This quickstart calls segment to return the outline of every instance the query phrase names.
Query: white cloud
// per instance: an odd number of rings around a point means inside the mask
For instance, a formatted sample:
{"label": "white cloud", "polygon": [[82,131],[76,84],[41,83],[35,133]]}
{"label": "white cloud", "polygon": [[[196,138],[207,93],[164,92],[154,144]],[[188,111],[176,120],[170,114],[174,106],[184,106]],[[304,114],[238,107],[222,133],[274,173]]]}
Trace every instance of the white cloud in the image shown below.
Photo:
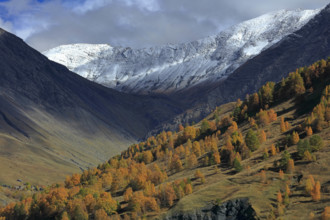
{"label": "white cloud", "polygon": [[141,10],[156,11],[158,11],[160,8],[157,0],[121,0],[126,3],[126,5],[131,7],[133,6],[137,7]]}
{"label": "white cloud", "polygon": [[33,0],[9,0],[11,1],[0,2],[0,6],[5,7],[9,14],[18,14],[26,10],[31,9],[30,6],[33,2]]}
{"label": "white cloud", "polygon": [[80,5],[77,5],[77,6],[73,8],[73,11],[80,14],[83,14],[89,11],[97,9],[102,7],[106,5],[111,3],[113,1],[111,0],[96,0],[90,1],[86,1]]}
{"label": "white cloud", "polygon": [[9,32],[13,32],[12,25],[12,23],[11,22],[3,21],[0,17],[0,28],[1,28]]}

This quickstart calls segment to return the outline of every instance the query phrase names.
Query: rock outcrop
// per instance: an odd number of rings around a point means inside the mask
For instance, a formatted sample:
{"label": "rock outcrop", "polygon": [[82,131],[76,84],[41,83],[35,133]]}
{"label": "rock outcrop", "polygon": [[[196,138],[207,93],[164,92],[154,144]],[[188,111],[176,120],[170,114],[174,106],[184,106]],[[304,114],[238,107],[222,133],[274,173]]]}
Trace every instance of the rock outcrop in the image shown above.
{"label": "rock outcrop", "polygon": [[195,212],[180,213],[165,217],[164,220],[254,220],[258,219],[254,210],[249,202],[248,198],[237,198],[239,199],[230,200],[226,202],[221,205],[210,205],[203,208],[199,210],[193,211]]}

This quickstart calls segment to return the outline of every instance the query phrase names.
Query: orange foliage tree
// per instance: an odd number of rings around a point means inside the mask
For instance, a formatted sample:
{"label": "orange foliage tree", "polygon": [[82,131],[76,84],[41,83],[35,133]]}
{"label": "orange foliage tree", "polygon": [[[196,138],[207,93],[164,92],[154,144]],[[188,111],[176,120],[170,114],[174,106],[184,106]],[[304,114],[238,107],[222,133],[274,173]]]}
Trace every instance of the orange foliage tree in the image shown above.
{"label": "orange foliage tree", "polygon": [[205,177],[199,169],[197,169],[194,175],[196,179],[200,179],[201,183],[204,183],[205,181]]}
{"label": "orange foliage tree", "polygon": [[329,206],[325,207],[325,208],[322,214],[322,220],[330,220],[330,206]]}
{"label": "orange foliage tree", "polygon": [[191,139],[191,140],[195,139],[196,135],[196,129],[192,126],[187,126],[184,130],[184,138],[187,139]]}
{"label": "orange foliage tree", "polygon": [[312,192],[314,188],[315,182],[315,181],[312,175],[309,175],[307,180],[306,181],[305,190],[307,194],[312,195]]}
{"label": "orange foliage tree", "polygon": [[124,201],[129,202],[129,199],[130,201],[133,195],[133,191],[131,187],[130,187],[128,188],[127,188],[123,196],[124,197]]}
{"label": "orange foliage tree", "polygon": [[214,152],[216,153],[213,153],[214,162],[217,164],[220,164],[221,162],[220,156],[219,152]]}
{"label": "orange foliage tree", "polygon": [[271,155],[274,156],[277,154],[276,149],[274,144],[271,145],[271,149],[270,152],[271,150]]}
{"label": "orange foliage tree", "polygon": [[144,151],[142,155],[142,159],[145,164],[148,164],[152,162],[153,161],[153,157],[152,152],[148,150],[149,151]]}
{"label": "orange foliage tree", "polygon": [[193,153],[189,155],[187,159],[187,167],[190,168],[191,168],[197,165],[198,162],[195,153],[194,155]]}
{"label": "orange foliage tree", "polygon": [[283,200],[281,192],[279,191],[277,194],[277,202],[280,204],[282,204]]}
{"label": "orange foliage tree", "polygon": [[291,138],[291,144],[294,145],[298,143],[300,138],[299,139],[299,134],[295,131],[293,131]]}
{"label": "orange foliage tree", "polygon": [[317,181],[314,186],[313,190],[312,190],[311,194],[313,201],[319,201],[321,198],[321,190],[320,192],[321,186],[319,181]]}
{"label": "orange foliage tree", "polygon": [[313,135],[313,131],[311,127],[312,126],[308,126],[308,128],[307,126],[305,130],[306,132],[307,137],[308,136],[312,136]]}
{"label": "orange foliage tree", "polygon": [[264,143],[267,139],[267,138],[266,134],[264,130],[261,130],[259,134],[259,139],[260,143]]}
{"label": "orange foliage tree", "polygon": [[193,152],[196,156],[197,157],[201,156],[201,152],[200,143],[196,141],[194,142],[193,142],[192,146],[192,150]]}

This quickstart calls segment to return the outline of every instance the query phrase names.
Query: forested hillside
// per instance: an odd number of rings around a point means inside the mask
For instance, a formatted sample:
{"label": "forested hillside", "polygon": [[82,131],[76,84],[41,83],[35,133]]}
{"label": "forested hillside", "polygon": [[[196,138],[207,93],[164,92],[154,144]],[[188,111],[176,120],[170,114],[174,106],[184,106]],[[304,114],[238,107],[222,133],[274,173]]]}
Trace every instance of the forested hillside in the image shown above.
{"label": "forested hillside", "polygon": [[[67,177],[63,183],[56,183],[32,195],[27,186],[16,203],[11,203],[0,209],[0,219],[112,219],[167,218],[178,219],[186,213],[188,217],[208,204],[219,208],[223,203],[239,198],[247,198],[251,211],[245,219],[273,219],[280,217],[287,219],[330,218],[330,150],[329,146],[330,100],[330,59],[319,61],[308,67],[300,68],[278,83],[269,82],[260,88],[258,92],[247,96],[242,100],[217,107],[212,114],[197,124],[184,126],[180,125],[177,132],[165,131],[142,142],[131,146],[125,151],[95,168]],[[14,189],[4,188],[0,189],[7,192],[8,197],[15,195]],[[224,213],[226,217],[235,214]],[[205,213],[200,215],[212,215]]]}

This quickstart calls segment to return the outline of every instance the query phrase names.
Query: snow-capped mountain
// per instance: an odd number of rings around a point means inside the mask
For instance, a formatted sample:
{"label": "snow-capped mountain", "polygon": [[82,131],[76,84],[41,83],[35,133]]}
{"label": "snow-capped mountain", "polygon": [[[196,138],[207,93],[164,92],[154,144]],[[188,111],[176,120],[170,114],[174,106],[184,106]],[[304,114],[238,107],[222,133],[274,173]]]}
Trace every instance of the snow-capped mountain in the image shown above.
{"label": "snow-capped mountain", "polygon": [[214,82],[224,79],[241,65],[264,50],[272,46],[286,36],[298,30],[317,14],[321,11],[319,10],[296,10],[292,11],[285,10],[269,13],[251,20],[246,21],[221,32],[217,35],[188,43],[184,43],[175,45],[168,45],[150,48],[140,49],[135,49],[119,47],[113,47],[107,44],[100,44],[96,45],[86,44],[79,44],[65,45],[54,48],[44,52],[49,59],[64,65],[74,72],[86,78],[109,87],[125,92],[140,93],[169,93],[188,88],[201,83],[210,81]]}

